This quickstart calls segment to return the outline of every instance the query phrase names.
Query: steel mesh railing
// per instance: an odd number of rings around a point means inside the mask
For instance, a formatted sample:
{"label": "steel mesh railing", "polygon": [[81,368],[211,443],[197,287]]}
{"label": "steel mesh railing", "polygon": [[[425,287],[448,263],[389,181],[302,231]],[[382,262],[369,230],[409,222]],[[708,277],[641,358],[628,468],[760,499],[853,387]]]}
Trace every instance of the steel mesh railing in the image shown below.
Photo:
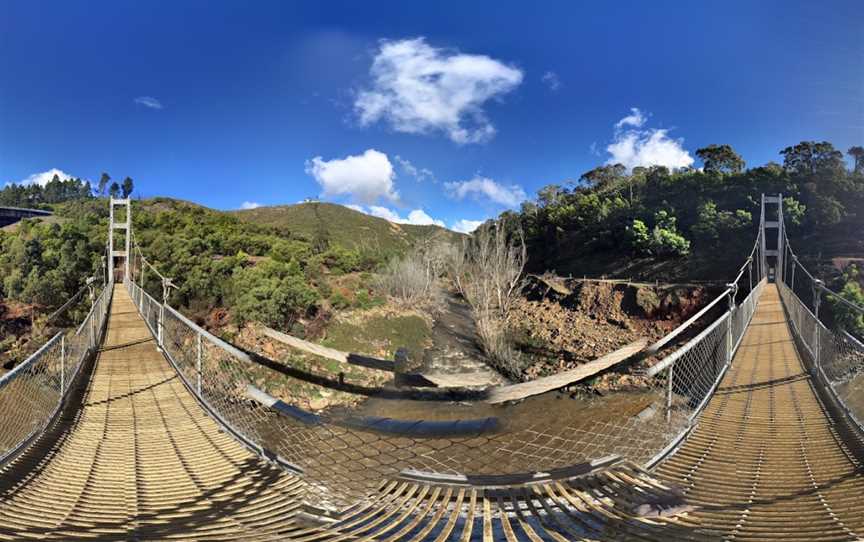
{"label": "steel mesh railing", "polygon": [[[281,390],[279,383],[289,378],[255,362],[249,355],[202,329],[166,303],[158,303],[133,280],[128,283],[129,293],[154,336],[186,385],[218,422],[250,449],[272,461],[304,473],[312,502],[342,507],[374,491],[383,478],[396,476],[405,469],[443,474],[513,474],[562,468],[614,453],[649,466],[683,437],[717,386],[745,332],[764,284],[760,262],[759,240],[733,283],[709,306],[654,345],[658,351],[692,323],[710,318],[716,305],[728,303],[727,312],[648,372],[629,377],[632,385],[622,391],[580,401],[579,410],[564,418],[523,414],[520,405],[514,405],[495,432],[464,436],[394,435],[350,424],[344,414],[282,416],[266,405],[250,398],[249,385],[277,398]],[[749,293],[738,306],[734,302],[739,286]],[[135,245],[140,263],[132,269],[144,269],[149,264]],[[170,281],[154,270],[167,286]]]}
{"label": "steel mesh railing", "polygon": [[43,432],[60,410],[87,356],[95,352],[100,342],[111,299],[110,283],[98,296],[86,317],[78,327],[58,332],[37,351],[0,379],[0,466],[5,465]]}
{"label": "steel mesh railing", "polygon": [[[786,248],[791,256],[792,268],[796,274],[786,273],[784,280],[778,282],[779,292],[799,346],[810,362],[814,373],[824,388],[854,422],[864,432],[864,344],[843,329],[831,330],[819,319],[819,307],[826,296],[836,300],[840,296],[827,288],[802,266],[790,248]],[[810,292],[810,306],[797,293],[801,290]],[[864,309],[847,302],[846,306],[860,314],[864,314]],[[793,286],[792,276],[796,282]]]}

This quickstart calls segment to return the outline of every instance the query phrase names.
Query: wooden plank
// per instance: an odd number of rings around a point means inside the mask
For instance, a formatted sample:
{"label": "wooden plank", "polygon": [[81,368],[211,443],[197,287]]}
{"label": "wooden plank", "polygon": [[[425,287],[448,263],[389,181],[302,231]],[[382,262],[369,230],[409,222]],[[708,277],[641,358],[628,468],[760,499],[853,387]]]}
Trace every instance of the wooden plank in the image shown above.
{"label": "wooden plank", "polygon": [[337,361],[341,363],[348,363],[369,368],[394,372],[394,362],[391,360],[384,360],[362,355],[344,352],[307,341],[298,338],[267,327],[263,327],[263,331],[265,335],[283,344],[310,354]]}
{"label": "wooden plank", "polygon": [[528,382],[499,387],[490,389],[487,402],[494,404],[522,399],[564,387],[588,378],[621,362],[631,357],[644,349],[648,343],[647,339],[642,338],[604,356],[573,369],[554,375],[541,378]]}

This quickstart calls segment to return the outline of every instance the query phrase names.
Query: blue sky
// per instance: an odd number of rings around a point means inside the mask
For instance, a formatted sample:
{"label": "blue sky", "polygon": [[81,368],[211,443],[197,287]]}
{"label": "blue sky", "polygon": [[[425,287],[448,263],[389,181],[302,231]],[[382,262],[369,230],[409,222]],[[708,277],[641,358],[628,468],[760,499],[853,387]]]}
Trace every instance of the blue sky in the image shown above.
{"label": "blue sky", "polygon": [[237,208],[245,203],[284,204],[312,197],[358,206],[366,212],[417,222],[432,220],[463,229],[533,196],[541,186],[577,179],[584,171],[610,160],[638,164],[688,165],[699,146],[729,142],[752,166],[779,159],[778,149],[805,139],[828,140],[843,150],[864,140],[864,1],[796,2],[570,2],[550,3],[452,2],[50,2],[6,0],[0,4],[0,181],[36,180],[52,169],[95,181],[103,170],[118,178],[132,176],[143,196],[168,195],[223,209]]}

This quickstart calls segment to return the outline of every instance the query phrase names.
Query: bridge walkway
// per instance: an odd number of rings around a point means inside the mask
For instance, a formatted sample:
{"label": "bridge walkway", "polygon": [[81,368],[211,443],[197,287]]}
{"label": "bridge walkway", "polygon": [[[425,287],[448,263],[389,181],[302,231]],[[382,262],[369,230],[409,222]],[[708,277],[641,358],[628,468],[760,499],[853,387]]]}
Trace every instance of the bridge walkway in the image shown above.
{"label": "bridge walkway", "polygon": [[864,446],[857,435],[823,403],[797,351],[776,285],[769,284],[764,291],[753,319],[729,370],[701,416],[699,423],[683,445],[653,472],[663,480],[684,489],[688,503],[700,508],[690,516],[703,528],[715,530],[732,540],[858,540],[864,538],[864,469],[861,462]]}
{"label": "bridge walkway", "polygon": [[285,539],[284,533],[296,527],[291,517],[300,505],[301,480],[261,461],[218,427],[193,398],[156,346],[123,285],[116,285],[104,344],[95,361],[92,377],[79,387],[80,409],[71,405],[42,438],[0,473],[0,540],[44,539],[49,540],[89,539],[114,540],[219,539]]}

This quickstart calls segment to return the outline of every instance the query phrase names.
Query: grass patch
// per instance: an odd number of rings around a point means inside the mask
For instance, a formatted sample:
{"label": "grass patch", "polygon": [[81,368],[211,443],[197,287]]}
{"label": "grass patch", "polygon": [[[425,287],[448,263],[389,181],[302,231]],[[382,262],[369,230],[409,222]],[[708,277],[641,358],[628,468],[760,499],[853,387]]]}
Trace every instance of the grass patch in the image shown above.
{"label": "grass patch", "polygon": [[322,344],[339,350],[379,357],[392,358],[397,348],[402,347],[408,349],[410,359],[418,360],[422,358],[423,352],[430,340],[431,330],[428,324],[418,316],[375,316],[368,319],[361,325],[351,323],[337,322],[330,325],[325,339]]}

